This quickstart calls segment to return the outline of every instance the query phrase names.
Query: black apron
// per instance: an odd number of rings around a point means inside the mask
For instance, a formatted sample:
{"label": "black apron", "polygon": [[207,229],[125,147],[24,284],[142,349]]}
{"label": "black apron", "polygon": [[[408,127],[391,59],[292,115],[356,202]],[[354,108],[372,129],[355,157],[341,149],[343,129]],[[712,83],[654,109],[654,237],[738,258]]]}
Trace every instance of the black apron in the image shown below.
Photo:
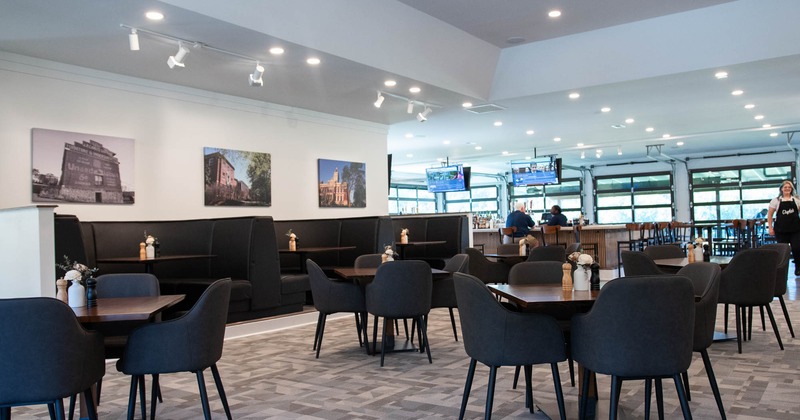
{"label": "black apron", "polygon": [[798,215],[798,209],[793,198],[788,201],[780,201],[779,205],[776,211],[776,217],[773,228],[777,233],[791,233],[800,231],[800,215]]}

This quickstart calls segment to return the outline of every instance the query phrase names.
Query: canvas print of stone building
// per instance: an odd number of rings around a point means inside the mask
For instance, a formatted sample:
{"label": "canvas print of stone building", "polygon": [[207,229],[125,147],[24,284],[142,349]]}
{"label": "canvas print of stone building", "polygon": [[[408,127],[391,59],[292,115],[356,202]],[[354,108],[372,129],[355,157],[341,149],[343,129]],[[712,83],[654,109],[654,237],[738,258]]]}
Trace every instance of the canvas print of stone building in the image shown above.
{"label": "canvas print of stone building", "polygon": [[204,152],[205,206],[271,206],[271,155],[267,153],[205,147]]}
{"label": "canvas print of stone building", "polygon": [[366,207],[366,188],[365,163],[320,159],[318,163],[319,185],[319,207]]}
{"label": "canvas print of stone building", "polygon": [[133,204],[135,196],[133,187],[134,175],[134,139],[34,128],[32,132],[32,202],[63,202],[109,204]]}

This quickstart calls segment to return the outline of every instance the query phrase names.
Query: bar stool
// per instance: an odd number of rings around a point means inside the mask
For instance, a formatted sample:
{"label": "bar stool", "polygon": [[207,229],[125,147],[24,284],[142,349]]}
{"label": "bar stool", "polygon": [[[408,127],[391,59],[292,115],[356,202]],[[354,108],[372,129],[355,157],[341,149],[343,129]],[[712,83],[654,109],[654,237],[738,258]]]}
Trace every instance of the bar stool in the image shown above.
{"label": "bar stool", "polygon": [[[566,247],[566,243],[560,243],[558,237],[561,227],[560,225],[551,226],[549,225],[541,225],[542,239],[542,246],[555,245],[561,245]],[[552,235],[554,241],[549,243],[548,244],[547,237],[548,235]]]}
{"label": "bar stool", "polygon": [[[515,225],[511,227],[499,227],[499,241],[501,245],[506,244],[513,243],[513,235],[517,229]],[[506,242],[505,237],[508,236],[510,240]]]}
{"label": "bar stool", "polygon": [[624,250],[633,251],[638,251],[643,250],[642,231],[642,226],[637,223],[628,223],[624,225],[628,235],[628,240],[617,241],[618,269],[619,271],[622,266],[621,252]]}
{"label": "bar stool", "polygon": [[582,225],[578,224],[573,225],[573,230],[575,237],[575,242],[581,244],[581,249],[585,252],[592,256],[594,260],[598,260],[598,253],[599,249],[597,243],[587,243],[583,242],[582,235]]}

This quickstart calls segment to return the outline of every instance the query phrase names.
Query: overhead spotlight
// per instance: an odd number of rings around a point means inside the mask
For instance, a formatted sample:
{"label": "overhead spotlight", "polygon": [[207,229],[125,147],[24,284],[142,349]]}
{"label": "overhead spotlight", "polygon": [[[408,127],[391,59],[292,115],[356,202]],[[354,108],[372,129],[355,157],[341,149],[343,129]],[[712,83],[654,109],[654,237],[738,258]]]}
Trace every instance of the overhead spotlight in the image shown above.
{"label": "overhead spotlight", "polygon": [[407,112],[408,114],[412,114],[413,112],[414,105],[412,101],[409,101],[407,107]]}
{"label": "overhead spotlight", "polygon": [[581,159],[585,159],[585,153],[586,152],[582,151],[580,157]]}
{"label": "overhead spotlight", "polygon": [[257,62],[255,69],[253,73],[249,75],[249,86],[259,87],[263,86],[263,81],[262,77],[265,70],[263,66],[262,66]]}
{"label": "overhead spotlight", "polygon": [[132,28],[130,33],[129,36],[129,46],[131,51],[138,51],[140,50],[139,41],[137,30],[137,29]]}
{"label": "overhead spotlight", "polygon": [[385,98],[379,90],[377,93],[377,99],[374,103],[374,105],[376,108],[380,108],[385,99]]}
{"label": "overhead spotlight", "polygon": [[617,151],[617,155],[622,155],[622,150],[621,146],[618,146]]}
{"label": "overhead spotlight", "polygon": [[425,108],[422,112],[418,113],[416,117],[419,122],[425,122],[427,119],[428,115],[432,112],[431,108],[427,107],[425,107]]}
{"label": "overhead spotlight", "polygon": [[183,61],[185,57],[190,51],[187,47],[184,46],[182,42],[179,42],[179,51],[173,56],[169,56],[167,63],[170,69],[174,69],[175,67],[182,68],[186,67]]}

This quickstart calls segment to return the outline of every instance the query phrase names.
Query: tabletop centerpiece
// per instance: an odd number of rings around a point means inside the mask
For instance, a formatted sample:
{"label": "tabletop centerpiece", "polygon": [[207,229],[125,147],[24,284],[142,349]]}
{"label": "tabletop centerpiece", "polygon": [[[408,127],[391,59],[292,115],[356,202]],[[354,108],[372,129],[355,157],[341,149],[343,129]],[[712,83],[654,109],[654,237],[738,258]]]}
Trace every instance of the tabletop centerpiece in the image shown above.
{"label": "tabletop centerpiece", "polygon": [[389,261],[394,261],[394,252],[392,249],[391,245],[386,245],[384,251],[381,255],[381,256],[382,263],[391,262]]}
{"label": "tabletop centerpiece", "polygon": [[[69,257],[65,255],[63,264],[56,264],[57,267],[65,271],[64,279],[58,279],[71,283],[66,291],[67,297],[67,303],[72,307],[95,306],[97,297],[96,294],[96,281],[93,276],[98,269],[89,267],[83,264],[77,262],[71,261]],[[59,299],[63,300],[64,295],[58,295]]]}
{"label": "tabletop centerpiece", "polygon": [[144,231],[145,242],[145,253],[146,259],[153,259],[159,255],[156,254],[160,254],[156,247],[158,243],[158,239],[152,235],[148,235],[146,231]]}
{"label": "tabletop centerpiece", "polygon": [[297,242],[299,238],[298,238],[296,234],[292,232],[292,229],[290,229],[286,232],[285,236],[289,237],[289,251],[293,252],[297,250],[296,245]]}
{"label": "tabletop centerpiece", "polygon": [[401,230],[400,237],[400,243],[405,244],[409,243],[408,242],[408,238],[409,230],[408,228],[404,228]]}
{"label": "tabletop centerpiece", "polygon": [[574,290],[590,290],[591,266],[594,261],[591,255],[578,252],[573,252],[568,257],[569,260],[576,264],[577,267],[573,276],[573,282]]}

